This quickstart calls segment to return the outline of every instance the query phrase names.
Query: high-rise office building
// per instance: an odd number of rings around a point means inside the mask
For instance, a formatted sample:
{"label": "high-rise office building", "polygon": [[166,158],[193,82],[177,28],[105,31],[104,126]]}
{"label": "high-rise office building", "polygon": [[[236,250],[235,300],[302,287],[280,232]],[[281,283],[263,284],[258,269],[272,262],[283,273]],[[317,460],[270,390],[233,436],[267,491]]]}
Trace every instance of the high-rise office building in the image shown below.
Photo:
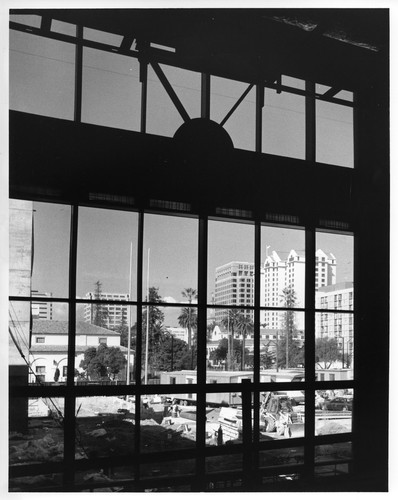
{"label": "high-rise office building", "polygon": [[[254,263],[233,261],[216,268],[215,277],[215,284],[214,303],[217,305],[223,305],[228,306],[233,305],[250,306],[254,305]],[[227,309],[215,309],[215,322],[220,323],[228,314]],[[253,320],[253,315],[252,311],[241,312]]]}
{"label": "high-rise office building", "polygon": [[[108,304],[108,303],[98,305],[93,303],[87,303],[84,308],[84,321],[90,323],[94,323],[95,319],[95,311],[97,311],[97,307],[99,307],[104,319],[106,329],[107,328],[113,330],[120,326],[123,320],[128,321],[128,306],[121,303]],[[110,293],[102,292],[99,294],[92,292],[88,292],[85,297],[89,300],[96,300],[129,301],[129,294],[117,293]]]}
{"label": "high-rise office building", "polygon": [[[48,320],[53,320],[53,302],[48,302],[38,301],[32,300],[32,316],[37,319]],[[47,297],[51,299],[53,293],[41,293],[38,291],[32,290],[31,293],[32,298],[34,297],[47,298]]]}
{"label": "high-rise office building", "polygon": [[[305,308],[305,252],[292,249],[285,260],[275,251],[266,257],[260,273],[260,288],[261,306],[268,307],[283,308],[283,290],[287,288],[295,291],[295,307]],[[216,268],[215,283],[214,304],[227,306],[231,305],[254,306],[254,263],[232,261]],[[332,285],[336,283],[336,259],[334,255],[318,249],[316,253],[316,281],[315,286],[316,290],[321,287]],[[274,329],[280,328],[284,317],[278,310],[261,311],[260,323],[267,328]],[[215,309],[215,319],[218,324],[226,317],[227,313],[226,309]],[[304,328],[304,315],[296,314],[296,326],[299,330]],[[253,319],[252,311],[248,311],[246,315]]]}

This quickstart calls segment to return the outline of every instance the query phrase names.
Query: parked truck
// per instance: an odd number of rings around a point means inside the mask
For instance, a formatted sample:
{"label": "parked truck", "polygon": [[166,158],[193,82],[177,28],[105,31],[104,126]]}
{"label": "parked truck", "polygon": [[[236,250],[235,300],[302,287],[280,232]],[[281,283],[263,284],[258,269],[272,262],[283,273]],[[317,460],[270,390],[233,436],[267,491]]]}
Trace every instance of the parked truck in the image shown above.
{"label": "parked truck", "polygon": [[302,433],[304,426],[303,415],[300,411],[296,411],[296,408],[300,405],[296,405],[294,399],[286,395],[275,394],[271,392],[268,392],[263,395],[264,398],[260,410],[260,421],[265,432],[269,433],[276,432],[278,435],[286,437],[297,437]]}

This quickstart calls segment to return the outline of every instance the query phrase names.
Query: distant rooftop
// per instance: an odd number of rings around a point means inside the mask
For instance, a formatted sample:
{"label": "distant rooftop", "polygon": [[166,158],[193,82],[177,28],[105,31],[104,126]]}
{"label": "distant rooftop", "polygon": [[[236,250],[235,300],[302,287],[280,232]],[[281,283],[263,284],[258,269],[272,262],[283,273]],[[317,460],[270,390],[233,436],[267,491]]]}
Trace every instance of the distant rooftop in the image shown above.
{"label": "distant rooftop", "polygon": [[349,282],[342,282],[331,285],[328,285],[323,287],[319,287],[317,291],[318,292],[329,292],[336,291],[353,288],[353,282],[351,281]]}
{"label": "distant rooftop", "polygon": [[[35,334],[67,335],[69,331],[69,322],[64,320],[43,320],[33,319],[32,330],[32,334]],[[76,335],[92,335],[120,336],[120,333],[82,321],[76,321]]]}

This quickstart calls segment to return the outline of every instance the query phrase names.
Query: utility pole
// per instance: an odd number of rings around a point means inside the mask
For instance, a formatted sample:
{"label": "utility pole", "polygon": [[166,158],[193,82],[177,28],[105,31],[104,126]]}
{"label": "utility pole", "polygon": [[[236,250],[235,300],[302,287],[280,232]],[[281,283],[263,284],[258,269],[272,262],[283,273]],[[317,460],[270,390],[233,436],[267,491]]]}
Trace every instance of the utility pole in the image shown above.
{"label": "utility pole", "polygon": [[[147,305],[147,310],[146,319],[147,317],[146,326],[146,336],[145,357],[144,381],[146,385],[147,383],[148,367],[148,363],[149,341],[149,305]],[[147,300],[149,303],[149,274],[150,252],[150,248],[148,248],[147,270]]]}

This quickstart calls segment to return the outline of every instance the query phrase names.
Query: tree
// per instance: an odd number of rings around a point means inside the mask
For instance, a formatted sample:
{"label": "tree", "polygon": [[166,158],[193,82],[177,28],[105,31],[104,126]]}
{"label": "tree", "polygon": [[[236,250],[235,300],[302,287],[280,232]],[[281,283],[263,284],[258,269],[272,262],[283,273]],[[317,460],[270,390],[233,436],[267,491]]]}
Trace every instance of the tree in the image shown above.
{"label": "tree", "polygon": [[[183,326],[188,329],[188,348],[191,349],[192,345],[192,337],[191,339],[193,322],[194,322],[196,326],[196,319],[193,321],[191,318],[192,312],[191,307],[188,307],[183,309],[187,309],[188,315],[186,323],[187,326]],[[197,297],[197,290],[192,288],[185,288],[181,293],[184,298],[188,299],[189,305],[191,305],[192,301],[192,299],[196,299]]]}
{"label": "tree", "polygon": [[283,313],[282,330],[282,335],[278,335],[278,360],[277,358],[278,367],[283,366],[286,368],[292,367],[296,367],[304,362],[303,350],[297,339],[297,329],[295,323],[295,312],[293,309],[297,302],[296,294],[293,288],[287,287],[282,290],[281,299],[282,304],[287,310]]}
{"label": "tree", "polygon": [[[153,373],[159,370],[159,358],[161,341],[165,331],[164,326],[164,313],[159,307],[152,304],[160,303],[162,300],[157,287],[150,287],[148,301],[153,305],[143,308],[142,327],[143,342],[142,359],[142,365],[145,371],[145,356],[146,342],[148,342],[148,364],[147,371]],[[148,328],[147,327],[147,317],[149,317]]]}
{"label": "tree", "polygon": [[[217,362],[221,362],[227,360],[228,356],[229,343],[229,339],[224,338],[219,341],[217,348],[211,353],[211,359]],[[232,346],[232,354],[231,359],[233,360],[232,364],[227,368],[232,369],[235,369],[235,364],[239,364],[241,362],[242,348],[242,342],[237,339],[233,339]],[[246,352],[247,355],[247,349]]]}
{"label": "tree", "polygon": [[241,314],[239,310],[235,309],[229,309],[227,312],[227,316],[222,319],[223,326],[227,329],[228,335],[228,343],[227,366],[228,370],[234,369],[232,367],[235,363],[233,352],[233,347],[234,331],[238,322],[238,319]]}
{"label": "tree", "polygon": [[207,333],[207,335],[206,340],[209,341],[211,340],[211,336],[214,330],[217,325],[218,324],[214,321],[216,320],[212,320],[211,322],[207,324],[207,329],[206,327]]}
{"label": "tree", "polygon": [[320,337],[315,339],[315,351],[316,355],[315,357],[316,363],[320,369],[329,369],[333,362],[341,359],[341,355],[340,350],[338,343],[338,339],[333,337]]}
{"label": "tree", "polygon": [[188,330],[188,350],[190,353],[191,360],[190,365],[190,369],[194,369],[194,364],[196,364],[193,359],[196,359],[196,334],[194,337],[195,341],[192,343],[192,330],[197,328],[197,316],[196,311],[192,311],[191,307],[186,307],[181,309],[181,313],[178,317],[178,322],[180,326]]}
{"label": "tree", "polygon": [[172,371],[176,370],[189,369],[191,365],[191,358],[187,343],[180,339],[176,338],[167,331],[161,338],[158,363],[159,370],[166,371]]}
{"label": "tree", "polygon": [[119,347],[112,346],[108,347],[107,345],[101,344],[97,348],[93,347],[88,348],[84,353],[84,357],[79,366],[84,369],[89,379],[94,380],[100,380],[105,378],[115,380],[116,376],[122,369],[126,363],[126,360]]}
{"label": "tree", "polygon": [[[107,306],[99,303],[93,303],[91,307],[92,317],[92,324],[105,328],[107,328],[108,312]],[[98,280],[95,284],[94,299],[99,300],[101,299],[102,289],[102,283]]]}
{"label": "tree", "polygon": [[275,362],[276,358],[277,351],[276,350],[276,344],[273,344],[274,341],[269,341],[268,343],[264,344],[263,343],[263,348],[261,353],[260,356],[260,362],[261,366],[265,369],[272,368]]}
{"label": "tree", "polygon": [[125,347],[129,346],[128,345],[128,342],[129,326],[127,322],[127,313],[126,309],[122,306],[122,314],[121,319],[119,324],[116,328],[115,331],[119,333],[120,333],[120,344]]}
{"label": "tree", "polygon": [[244,314],[240,314],[237,318],[236,326],[239,334],[242,335],[242,347],[241,366],[241,370],[245,370],[245,340],[248,334],[252,332],[254,327],[253,323],[250,318]]}

